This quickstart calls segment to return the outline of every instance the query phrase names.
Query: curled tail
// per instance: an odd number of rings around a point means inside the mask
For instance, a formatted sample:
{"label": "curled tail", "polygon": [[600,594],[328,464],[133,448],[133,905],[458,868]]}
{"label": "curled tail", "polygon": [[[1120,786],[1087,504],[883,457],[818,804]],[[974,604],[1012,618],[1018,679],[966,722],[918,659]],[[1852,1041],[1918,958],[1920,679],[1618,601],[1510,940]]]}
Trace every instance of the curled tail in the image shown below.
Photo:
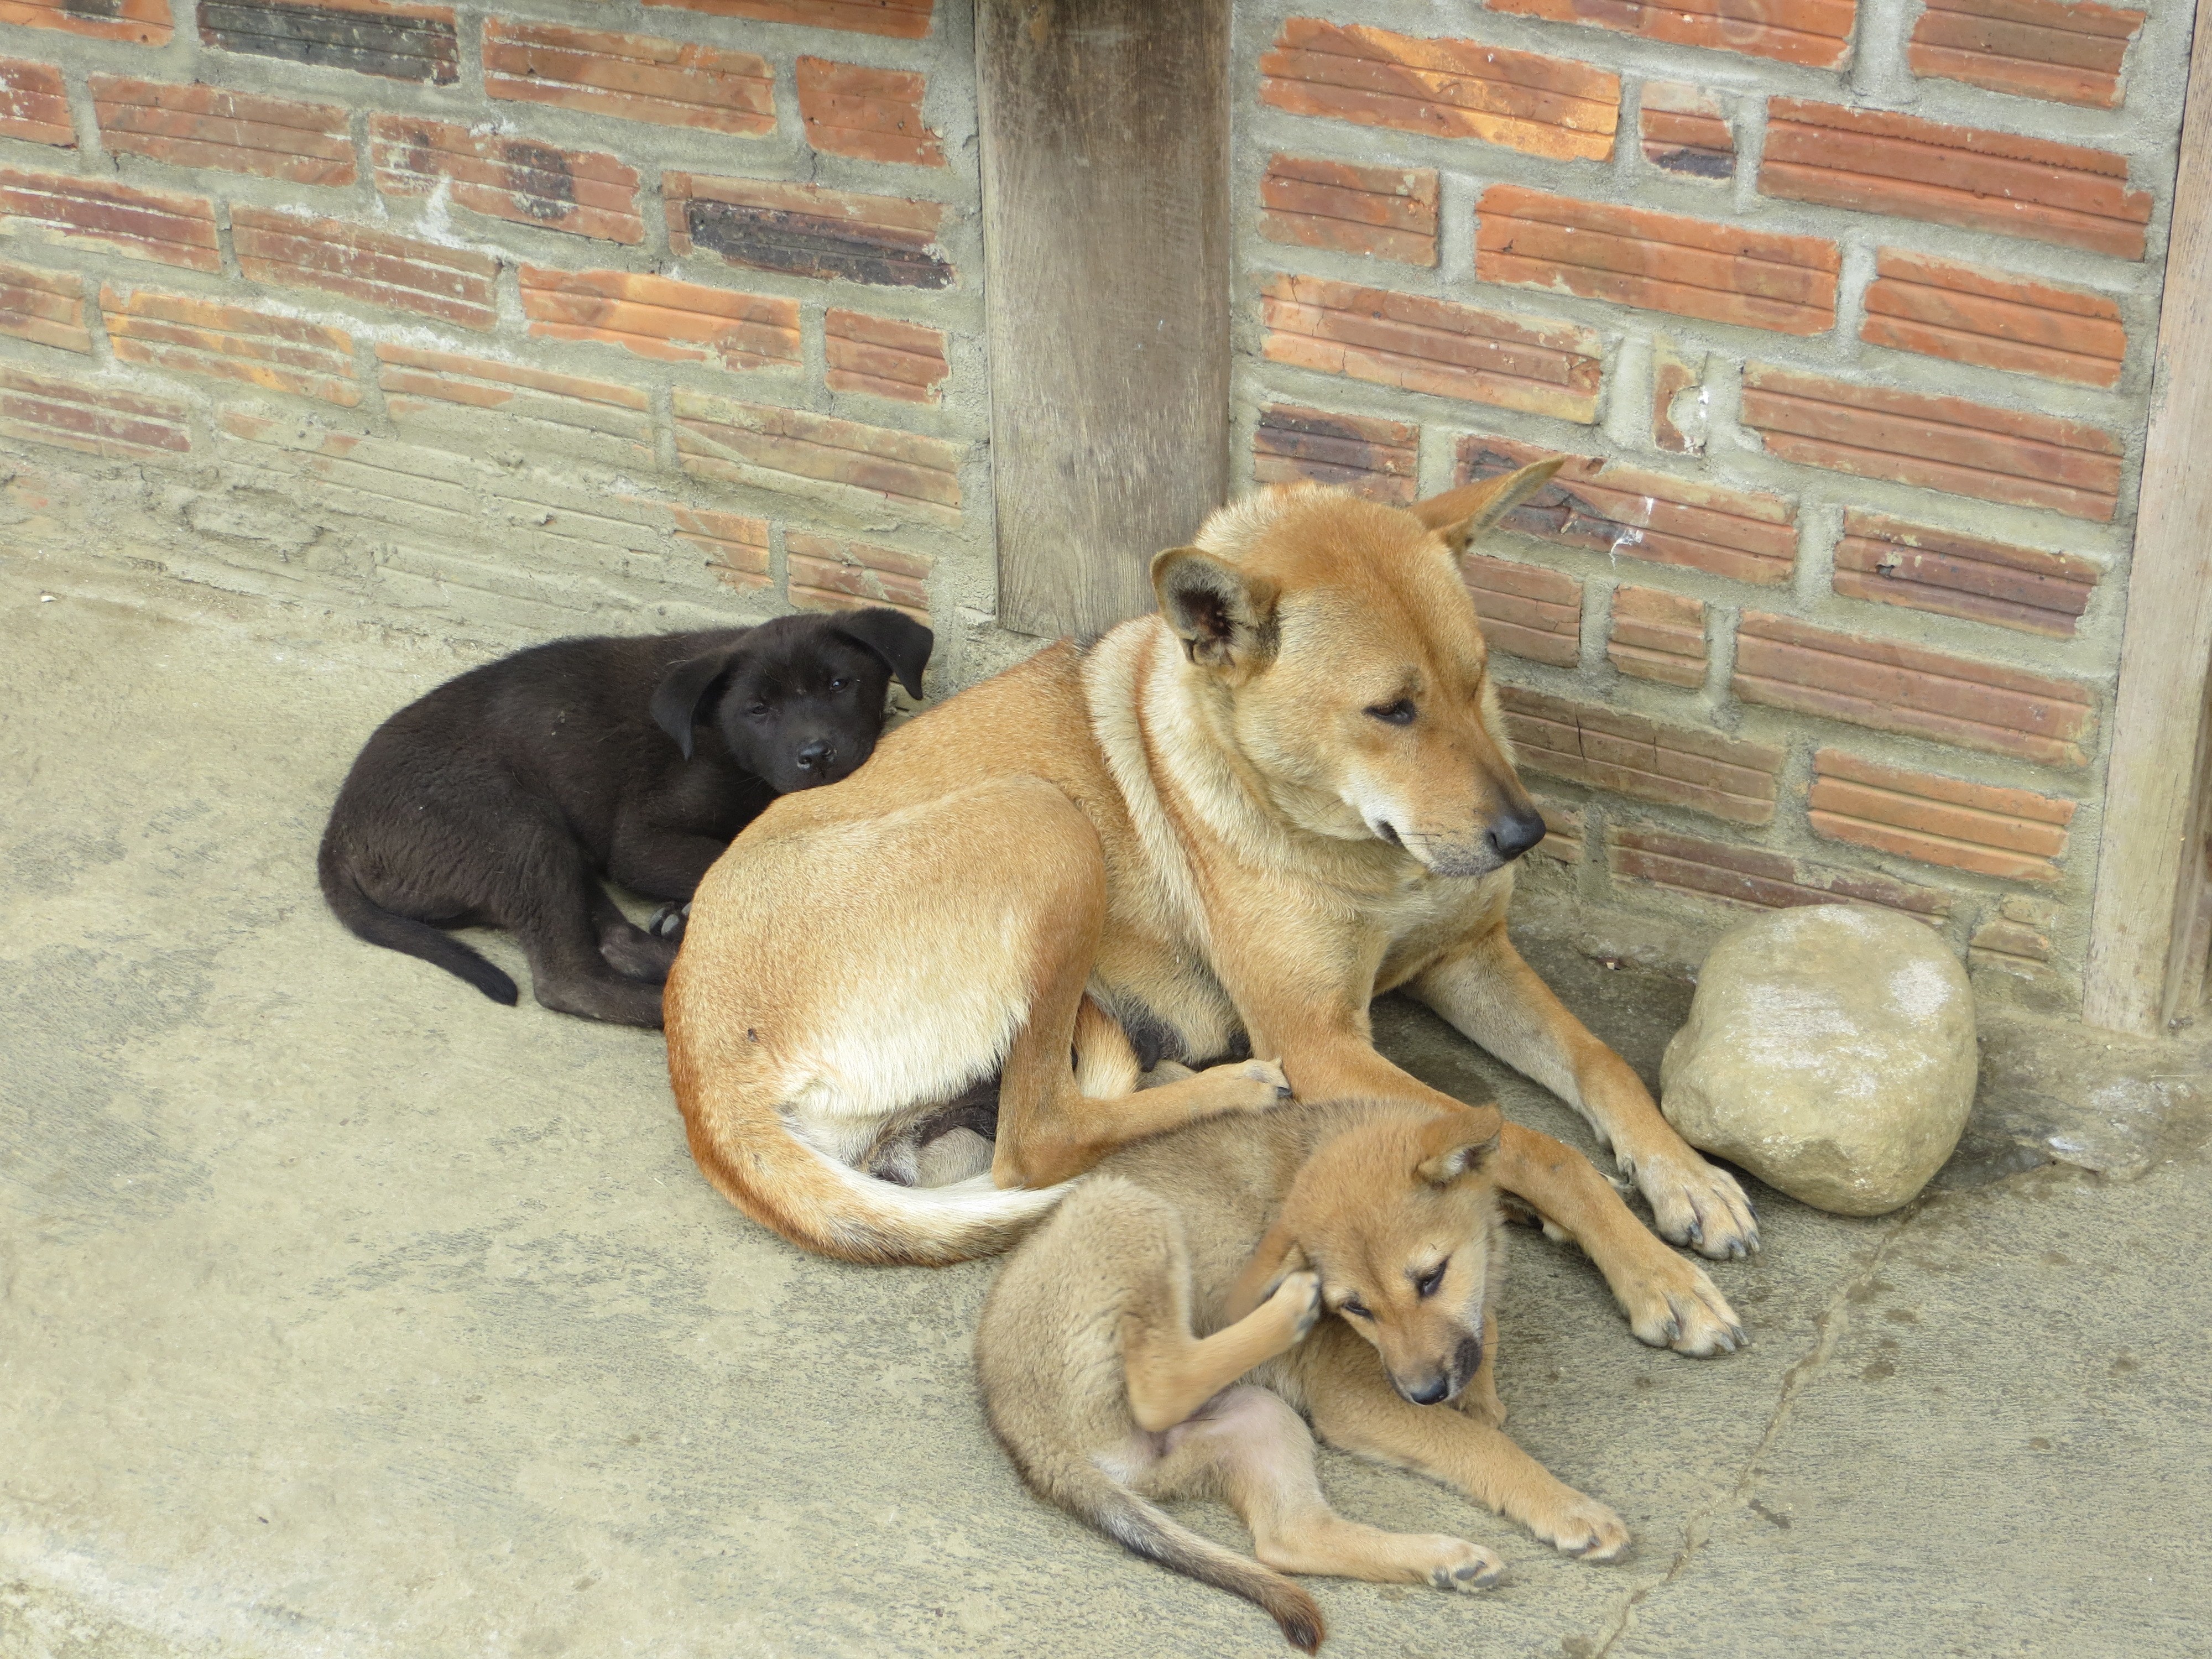
{"label": "curled tail", "polygon": [[1056,1501],[1136,1553],[1200,1582],[1220,1588],[1253,1602],[1275,1620],[1288,1642],[1306,1653],[1315,1653],[1326,1634],[1324,1617],[1315,1601],[1292,1579],[1185,1528],[1086,1461],[1073,1460],[1042,1479],[1036,1472],[1030,1477]]}
{"label": "curled tail", "polygon": [[319,849],[318,868],[321,888],[330,908],[351,933],[368,942],[422,958],[468,982],[494,1001],[511,1007],[518,1002],[518,988],[510,977],[473,949],[435,927],[382,908],[364,893],[337,848],[334,837],[326,834]]}

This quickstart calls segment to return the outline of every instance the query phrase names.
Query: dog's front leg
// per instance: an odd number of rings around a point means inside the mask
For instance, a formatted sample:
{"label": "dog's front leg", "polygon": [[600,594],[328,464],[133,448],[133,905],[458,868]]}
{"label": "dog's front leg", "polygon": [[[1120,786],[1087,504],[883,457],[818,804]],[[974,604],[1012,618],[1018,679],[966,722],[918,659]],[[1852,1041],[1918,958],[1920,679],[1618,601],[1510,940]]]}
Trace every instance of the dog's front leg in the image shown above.
{"label": "dog's front leg", "polygon": [[1693,1246],[1712,1259],[1740,1257],[1759,1245],[1756,1217],[1735,1178],[1703,1160],[1662,1117],[1647,1089],[1624,1060],[1588,1030],[1520,957],[1500,925],[1415,977],[1407,988],[1483,1048],[1566,1101],[1584,1116],[1650,1200],[1656,1229],[1668,1240]]}

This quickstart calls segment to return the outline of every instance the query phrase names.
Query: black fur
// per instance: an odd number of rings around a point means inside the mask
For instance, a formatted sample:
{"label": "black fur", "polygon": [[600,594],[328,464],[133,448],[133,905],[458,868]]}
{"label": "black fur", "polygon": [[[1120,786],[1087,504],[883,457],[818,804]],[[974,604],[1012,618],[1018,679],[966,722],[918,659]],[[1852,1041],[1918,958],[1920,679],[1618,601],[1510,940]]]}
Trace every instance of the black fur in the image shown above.
{"label": "black fur", "polygon": [[635,638],[579,638],[536,647],[459,676],[393,715],[371,737],[342,787],[319,851],[320,884],[333,911],[360,938],[427,959],[510,1006],[518,994],[510,978],[443,928],[485,924],[514,930],[527,951],[536,999],[558,1011],[641,1027],[661,1024],[661,991],[677,944],[630,925],[600,884],[605,875],[643,896],[683,904],[730,841],[779,793],[842,779],[866,760],[880,732],[891,672],[916,696],[933,641],[929,630],[895,611],[874,609],[829,617],[787,617],[753,628]]}

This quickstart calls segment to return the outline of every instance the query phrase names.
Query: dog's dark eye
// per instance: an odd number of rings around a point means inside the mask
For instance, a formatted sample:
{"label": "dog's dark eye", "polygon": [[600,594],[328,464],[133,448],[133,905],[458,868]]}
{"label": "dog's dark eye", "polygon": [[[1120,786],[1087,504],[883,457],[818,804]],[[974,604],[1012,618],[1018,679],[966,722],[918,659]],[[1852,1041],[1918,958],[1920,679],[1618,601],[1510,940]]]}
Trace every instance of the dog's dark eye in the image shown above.
{"label": "dog's dark eye", "polygon": [[764,702],[757,701],[747,707],[746,712],[749,716],[757,719],[766,717],[771,711],[770,705]]}
{"label": "dog's dark eye", "polygon": [[1341,1304],[1340,1311],[1346,1315],[1364,1319],[1372,1319],[1371,1312],[1356,1297],[1349,1298]]}
{"label": "dog's dark eye", "polygon": [[1402,726],[1411,724],[1415,718],[1416,708],[1410,699],[1401,698],[1389,704],[1368,707],[1364,711],[1368,715],[1388,724]]}
{"label": "dog's dark eye", "polygon": [[1449,1265],[1448,1259],[1416,1280],[1417,1293],[1423,1298],[1433,1297],[1440,1287]]}
{"label": "dog's dark eye", "polygon": [[842,678],[836,678],[830,683],[830,690],[833,692],[841,691],[849,687],[852,683],[849,679]]}

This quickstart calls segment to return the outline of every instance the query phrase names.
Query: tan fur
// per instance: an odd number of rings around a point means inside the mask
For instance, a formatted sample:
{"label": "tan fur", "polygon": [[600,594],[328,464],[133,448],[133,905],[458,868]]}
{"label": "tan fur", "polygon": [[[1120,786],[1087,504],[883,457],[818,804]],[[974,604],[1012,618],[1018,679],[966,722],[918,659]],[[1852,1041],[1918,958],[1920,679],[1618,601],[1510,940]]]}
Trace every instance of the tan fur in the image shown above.
{"label": "tan fur", "polygon": [[[1453,1536],[1393,1534],[1342,1519],[1319,1492],[1306,1417],[1322,1439],[1445,1480],[1571,1554],[1610,1560],[1628,1541],[1617,1515],[1557,1480],[1499,1431],[1504,1414],[1495,1389],[1495,1302],[1503,1262],[1496,1188],[1486,1166],[1495,1150],[1494,1115],[1404,1102],[1290,1106],[1262,1116],[1216,1119],[1116,1152],[1010,1258],[983,1310],[975,1349],[986,1409],[994,1430],[1032,1487],[1141,1554],[1252,1600],[1275,1617],[1291,1642],[1310,1651],[1322,1637],[1320,1611],[1283,1573],[1320,1574],[1464,1589],[1493,1583],[1502,1568],[1492,1553]],[[1252,1528],[1256,1564],[1178,1527],[1154,1503],[1182,1496],[1225,1498]]]}
{"label": "tan fur", "polygon": [[[1120,1144],[1212,1114],[1265,1109],[1286,1081],[1306,1098],[1374,1097],[1457,1105],[1379,1056],[1370,1041],[1370,997],[1401,986],[1583,1111],[1649,1195],[1661,1231],[1723,1256],[1755,1245],[1755,1224],[1736,1185],[1680,1141],[1630,1070],[1584,1030],[1516,957],[1504,927],[1512,877],[1496,835],[1534,822],[1504,736],[1479,625],[1455,556],[1485,525],[1549,477],[1550,462],[1401,511],[1319,486],[1267,492],[1214,514],[1194,544],[1154,561],[1164,614],[1123,623],[1087,652],[1057,644],[895,731],[851,779],[777,800],[702,883],[665,1000],[672,1075],[695,1155],[711,1180],[750,1213],[807,1247],[858,1260],[944,1262],[1003,1248],[1052,1206],[1062,1183]],[[1644,1340],[1711,1353],[1740,1336],[1733,1314],[1701,1272],[1653,1240],[1589,1164],[1547,1136],[1506,1125],[1494,1175],[1591,1254]],[[1000,1116],[990,1175],[936,1188],[893,1187],[854,1169],[996,1075]],[[1128,1039],[1194,1064],[1230,1053],[1242,1036],[1262,1061],[1218,1067],[1135,1093]]]}

